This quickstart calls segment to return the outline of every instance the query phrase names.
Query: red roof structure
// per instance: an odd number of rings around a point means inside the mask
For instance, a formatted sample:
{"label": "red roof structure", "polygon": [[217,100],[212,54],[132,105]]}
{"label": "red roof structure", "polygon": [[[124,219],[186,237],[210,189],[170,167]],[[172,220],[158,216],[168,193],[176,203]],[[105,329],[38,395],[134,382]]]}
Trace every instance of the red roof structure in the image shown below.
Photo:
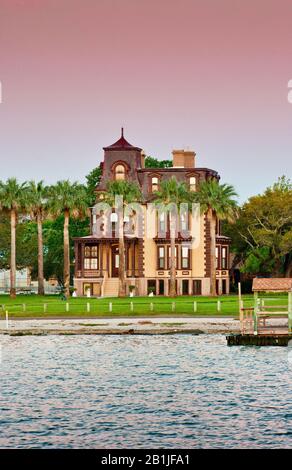
{"label": "red roof structure", "polygon": [[103,148],[105,150],[132,150],[141,151],[142,149],[138,147],[136,147],[130,144],[124,137],[124,130],[122,126],[121,131],[121,135],[120,139],[111,145]]}
{"label": "red roof structure", "polygon": [[292,278],[254,278],[253,281],[252,290],[255,291],[260,291],[265,292],[263,291],[272,292],[288,292],[292,291]]}

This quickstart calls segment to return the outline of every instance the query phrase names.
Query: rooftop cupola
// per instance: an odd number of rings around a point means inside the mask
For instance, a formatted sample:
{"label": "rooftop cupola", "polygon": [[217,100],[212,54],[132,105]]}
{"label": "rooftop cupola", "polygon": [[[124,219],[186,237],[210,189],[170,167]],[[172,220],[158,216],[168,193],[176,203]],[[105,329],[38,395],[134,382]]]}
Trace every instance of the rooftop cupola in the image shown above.
{"label": "rooftop cupola", "polygon": [[141,152],[142,150],[141,148],[131,145],[124,137],[124,130],[122,126],[121,131],[121,137],[116,142],[109,146],[102,148],[106,151],[107,150],[135,150]]}

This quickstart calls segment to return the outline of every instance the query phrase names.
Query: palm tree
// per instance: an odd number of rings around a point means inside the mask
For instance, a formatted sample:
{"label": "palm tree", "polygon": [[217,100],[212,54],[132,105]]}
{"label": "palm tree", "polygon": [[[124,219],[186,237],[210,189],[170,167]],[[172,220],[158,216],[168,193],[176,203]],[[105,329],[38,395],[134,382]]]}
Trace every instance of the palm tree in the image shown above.
{"label": "palm tree", "polygon": [[26,199],[26,207],[32,218],[37,223],[38,245],[38,295],[44,295],[44,273],[43,250],[43,222],[46,215],[47,210],[48,198],[48,188],[44,186],[43,180],[37,183],[31,180],[28,184]]}
{"label": "palm tree", "polygon": [[69,228],[70,217],[77,218],[81,218],[86,216],[88,210],[87,205],[87,195],[84,187],[76,182],[72,183],[68,180],[58,182],[48,190],[49,198],[48,204],[49,212],[55,218],[61,215],[64,215],[64,226],[63,230],[64,248],[64,292],[67,299],[70,295],[70,251]]}
{"label": "palm tree", "polygon": [[130,182],[121,180],[116,180],[118,181],[113,181],[108,184],[106,193],[104,193],[103,201],[109,204],[113,208],[115,208],[115,200],[118,195],[122,198],[122,207],[120,208],[121,212],[118,218],[119,251],[119,297],[125,297],[126,293],[125,259],[125,251],[124,228],[124,218],[125,208],[130,204],[141,201],[142,197],[141,191],[138,185],[135,183]]}
{"label": "palm tree", "polygon": [[188,189],[184,183],[179,183],[174,177],[168,180],[162,181],[159,190],[155,192],[154,202],[160,209],[162,204],[165,212],[170,211],[170,241],[171,245],[170,250],[170,284],[169,295],[173,298],[176,294],[176,273],[175,250],[175,239],[177,228],[177,218],[178,212],[181,204],[186,204],[189,210],[190,210],[192,202],[194,202],[194,193]]}
{"label": "palm tree", "polygon": [[15,178],[11,178],[4,182],[0,182],[0,208],[2,212],[9,214],[10,218],[11,233],[10,276],[10,297],[15,298],[16,296],[16,228],[18,216],[19,212],[25,211],[25,192],[27,188],[27,184],[25,183],[19,184]]}
{"label": "palm tree", "polygon": [[216,296],[216,220],[226,220],[233,223],[237,216],[237,203],[233,198],[238,196],[233,187],[233,186],[225,184],[219,184],[217,180],[213,179],[202,182],[199,187],[198,191],[196,194],[196,200],[200,205],[200,210],[202,214],[206,214],[210,229],[210,243],[211,247],[210,258],[210,275],[211,279],[210,292],[211,296]]}

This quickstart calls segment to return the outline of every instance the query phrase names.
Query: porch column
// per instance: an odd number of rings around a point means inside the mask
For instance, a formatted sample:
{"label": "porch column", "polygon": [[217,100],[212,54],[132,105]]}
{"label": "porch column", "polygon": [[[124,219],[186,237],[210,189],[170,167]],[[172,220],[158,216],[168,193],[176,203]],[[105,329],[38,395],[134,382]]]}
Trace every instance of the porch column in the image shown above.
{"label": "porch column", "polygon": [[129,242],[126,242],[125,245],[125,270],[126,278],[128,277],[129,263],[130,247],[131,246]]}
{"label": "porch column", "polygon": [[75,263],[74,276],[77,277],[78,267],[79,260],[78,257],[78,244],[75,240],[74,247],[74,251]]}
{"label": "porch column", "polygon": [[109,243],[107,243],[106,246],[106,261],[107,271],[108,277],[110,277],[109,266]]}
{"label": "porch column", "polygon": [[132,276],[135,277],[135,241],[133,241],[132,248]]}
{"label": "porch column", "polygon": [[99,245],[100,261],[100,274],[102,278],[103,276],[103,242],[101,241]]}
{"label": "porch column", "polygon": [[85,243],[82,243],[81,246],[81,274],[83,278],[84,276],[84,255],[85,247]]}

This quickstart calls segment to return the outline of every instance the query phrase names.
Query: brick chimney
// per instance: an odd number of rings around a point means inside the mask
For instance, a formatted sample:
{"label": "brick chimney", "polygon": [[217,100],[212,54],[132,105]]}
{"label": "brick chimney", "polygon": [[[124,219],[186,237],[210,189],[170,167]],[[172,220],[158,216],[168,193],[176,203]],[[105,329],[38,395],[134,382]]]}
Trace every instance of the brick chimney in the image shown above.
{"label": "brick chimney", "polygon": [[172,151],[173,159],[173,167],[180,168],[194,168],[195,166],[195,152],[188,150],[174,150]]}

